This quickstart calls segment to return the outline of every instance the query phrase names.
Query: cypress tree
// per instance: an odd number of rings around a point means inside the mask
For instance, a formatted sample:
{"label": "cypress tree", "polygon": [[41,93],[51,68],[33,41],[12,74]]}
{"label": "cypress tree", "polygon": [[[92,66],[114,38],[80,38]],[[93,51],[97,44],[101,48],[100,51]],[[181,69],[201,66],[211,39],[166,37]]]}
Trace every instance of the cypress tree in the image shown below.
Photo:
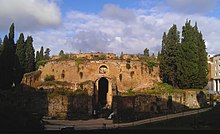
{"label": "cypress tree", "polygon": [[177,76],[179,83],[178,83],[180,88],[196,88],[196,84],[198,80],[197,78],[198,76],[199,71],[198,68],[198,59],[199,61],[198,54],[198,48],[195,35],[196,33],[193,27],[191,26],[190,21],[186,21],[185,26],[182,27],[182,39],[181,44],[179,58],[177,58],[182,60],[179,60],[177,66],[178,70],[177,72]]}
{"label": "cypress tree", "polygon": [[40,61],[44,59],[44,50],[42,45],[41,47],[39,57]]}
{"label": "cypress tree", "polygon": [[176,62],[177,64],[178,48],[180,44],[179,33],[179,32],[177,29],[176,25],[173,25],[169,30],[168,34],[164,33],[163,38],[162,45],[162,49],[160,59],[160,74],[162,78],[163,82],[171,84],[176,87],[177,79],[177,74],[176,76],[177,71],[177,67]]}
{"label": "cypress tree", "polygon": [[166,63],[167,58],[168,58],[166,50],[166,45],[167,39],[166,32],[164,32],[162,42],[162,48],[159,60],[159,71],[160,69],[159,75],[161,79],[164,83],[168,83],[168,70],[167,72],[168,68],[168,65]]}
{"label": "cypress tree", "polygon": [[34,71],[35,67],[35,57],[33,45],[32,42],[33,44],[33,38],[30,36],[28,36],[26,42],[26,68],[25,72],[29,72]]}
{"label": "cypress tree", "polygon": [[161,55],[160,51],[158,51],[157,58],[158,61],[160,61],[160,57]]}
{"label": "cypress tree", "polygon": [[36,53],[36,64],[39,60],[40,62],[40,54],[38,50]]}
{"label": "cypress tree", "polygon": [[18,40],[17,39],[16,48],[16,56],[17,54],[21,67],[23,73],[25,71],[26,59],[25,61],[26,57],[26,52],[25,48],[26,50],[25,44],[24,37],[23,33],[21,33]]}
{"label": "cypress tree", "polygon": [[9,37],[8,39],[7,34],[4,38],[3,45],[3,49],[2,53],[0,57],[1,64],[0,65],[0,72],[1,70],[0,75],[1,73],[0,78],[0,88],[3,89],[10,89],[12,87],[13,81],[13,72],[14,60],[13,47],[9,42]]}
{"label": "cypress tree", "polygon": [[176,86],[177,78],[176,74],[177,72],[177,67],[176,63],[178,62],[177,58],[178,54],[178,48],[180,44],[180,40],[179,31],[177,29],[176,25],[173,25],[170,29],[167,35],[167,47],[166,49],[168,57],[167,59],[167,63],[169,68],[168,71],[169,79],[169,83],[176,87],[177,85]]}
{"label": "cypress tree", "polygon": [[196,88],[203,88],[207,85],[208,81],[207,74],[208,76],[208,70],[207,55],[205,42],[203,38],[202,33],[197,30],[199,29],[196,29],[197,33],[197,37],[198,41],[197,39],[198,53],[198,79],[197,83]]}
{"label": "cypress tree", "polygon": [[3,46],[4,45],[0,44],[0,56],[3,50]]}
{"label": "cypress tree", "polygon": [[50,58],[50,50],[51,49],[47,48],[44,53],[44,60],[49,60]]}
{"label": "cypress tree", "polygon": [[14,32],[15,26],[14,28],[14,23],[12,23],[9,30],[9,37],[8,35],[9,39],[9,44],[11,44],[13,48],[13,52],[15,53],[16,45],[15,47],[14,36]]}
{"label": "cypress tree", "polygon": [[59,56],[62,57],[64,55],[64,51],[62,50],[59,52]]}
{"label": "cypress tree", "polygon": [[149,57],[149,49],[147,48],[145,48],[144,53],[145,58]]}
{"label": "cypress tree", "polygon": [[3,50],[2,39],[0,37],[0,56]]}

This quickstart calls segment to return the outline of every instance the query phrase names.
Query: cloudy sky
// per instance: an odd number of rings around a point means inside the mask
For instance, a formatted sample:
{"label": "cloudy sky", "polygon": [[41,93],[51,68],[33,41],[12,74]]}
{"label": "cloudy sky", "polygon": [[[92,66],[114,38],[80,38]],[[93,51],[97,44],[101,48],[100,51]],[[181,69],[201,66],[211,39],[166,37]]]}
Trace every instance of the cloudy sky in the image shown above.
{"label": "cloudy sky", "polygon": [[195,22],[197,22],[205,40],[207,48],[209,54],[220,54],[220,0],[0,0],[0,38],[2,38],[8,33],[8,29],[13,21],[15,24],[16,36],[16,41],[20,33],[23,32],[25,36],[32,35],[34,39],[34,46],[36,50],[39,50],[42,45],[45,48],[50,47],[52,56],[58,54],[61,49],[68,53],[91,52],[112,52],[118,54],[123,51],[125,53],[143,53],[144,48],[149,48],[151,53],[157,53],[161,48],[161,43],[163,32],[167,32],[172,25],[176,24],[180,32],[187,19],[192,21],[193,26]]}

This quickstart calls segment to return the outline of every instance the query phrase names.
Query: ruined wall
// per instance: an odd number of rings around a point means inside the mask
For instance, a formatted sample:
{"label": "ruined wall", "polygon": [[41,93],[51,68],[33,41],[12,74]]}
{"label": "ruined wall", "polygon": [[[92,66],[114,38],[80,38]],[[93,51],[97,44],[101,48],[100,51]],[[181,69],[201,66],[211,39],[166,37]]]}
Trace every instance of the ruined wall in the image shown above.
{"label": "ruined wall", "polygon": [[0,118],[1,122],[0,125],[0,129],[4,131],[13,131],[30,130],[43,131],[43,126],[41,123],[42,116],[47,114],[47,96],[45,92],[39,91],[25,91],[17,89],[10,89],[8,90],[3,90],[5,91],[0,90]]}
{"label": "ruined wall", "polygon": [[0,89],[0,106],[1,108],[10,106],[16,109],[16,108],[20,108],[21,109],[26,110],[31,113],[35,113],[38,114],[43,115],[47,114],[48,110],[48,106],[47,93],[43,91],[26,90],[22,91],[21,90],[15,91],[1,91]]}
{"label": "ruined wall", "polygon": [[93,59],[100,58],[111,59],[115,59],[116,58],[116,54],[110,53],[83,53],[79,54],[70,54],[70,57],[73,58],[80,58]]}
{"label": "ruined wall", "polygon": [[[146,95],[126,96],[114,96],[113,101],[113,110],[119,120],[128,120],[128,121],[141,119],[155,116],[159,114],[161,115],[169,113],[173,113],[180,112],[185,110],[199,108],[208,106],[207,104],[206,95],[200,92],[194,91],[186,91],[183,93],[176,93],[171,95],[167,94],[157,95]],[[172,98],[170,101],[170,97]]]}
{"label": "ruined wall", "polygon": [[73,96],[55,95],[51,94],[48,98],[48,116],[54,117],[58,119],[71,119],[80,115],[87,116],[92,114],[92,101],[91,97],[84,95]]}
{"label": "ruined wall", "polygon": [[[42,72],[40,78],[42,82],[46,76],[49,75],[53,75],[55,76],[55,80],[62,81],[66,81],[74,84],[75,83],[80,83],[89,80],[95,81],[100,78],[103,77],[109,78],[112,82],[113,83],[117,85],[118,91],[123,92],[124,92],[129,89],[132,88],[132,89],[140,85],[148,83],[154,83],[158,81],[159,81],[159,77],[158,73],[159,73],[158,67],[154,67],[154,71],[150,74],[147,66],[144,64],[138,61],[132,61],[129,63],[125,62],[127,61],[115,60],[111,60],[89,61],[85,61],[81,63],[80,64],[74,61],[68,60],[70,61],[52,61],[48,63],[43,67],[39,70]],[[106,73],[101,73],[99,69],[103,65],[107,67],[107,69]],[[127,64],[131,65],[130,66],[129,70],[126,66],[126,63]],[[150,84],[153,86],[155,85]]]}
{"label": "ruined wall", "polygon": [[122,57],[122,59],[126,59],[135,60],[140,60],[140,55],[138,54],[123,54]]}
{"label": "ruined wall", "polygon": [[36,88],[37,87],[41,84],[41,80],[40,77],[42,72],[40,70],[36,70],[38,71],[34,71],[29,73],[24,74],[23,79],[22,77],[22,82],[20,83],[22,83],[26,86],[32,87]]}
{"label": "ruined wall", "polygon": [[48,97],[48,116],[55,117],[62,119],[66,119],[68,110],[68,97],[66,96],[58,95],[54,96],[50,95],[52,96]]}
{"label": "ruined wall", "polygon": [[[0,91],[0,106],[11,104],[9,105],[16,105],[14,106],[20,105],[26,109],[27,109],[32,113],[37,113],[43,115],[47,115],[52,117],[56,117],[58,119],[69,119],[81,117],[90,116],[91,118],[92,112],[92,96],[84,95],[78,95],[70,96],[54,94],[49,94],[44,91],[34,91],[27,90],[23,91],[15,92],[11,92],[5,96],[5,91]],[[184,110],[198,108],[207,106],[206,94],[196,91],[186,91],[183,93],[178,93],[172,94],[172,106],[170,109],[168,105],[169,94],[156,95],[148,95],[126,96],[113,96],[113,110],[116,115],[120,115],[121,118],[130,118],[130,120],[139,119],[155,116],[159,114],[163,114],[183,111]],[[14,99],[8,99],[9,96]]]}

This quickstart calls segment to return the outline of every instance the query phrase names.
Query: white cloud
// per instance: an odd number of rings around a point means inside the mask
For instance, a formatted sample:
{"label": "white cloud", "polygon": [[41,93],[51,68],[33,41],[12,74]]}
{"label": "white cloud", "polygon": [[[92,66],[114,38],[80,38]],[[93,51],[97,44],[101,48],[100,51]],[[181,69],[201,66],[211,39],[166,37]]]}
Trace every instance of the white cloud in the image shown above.
{"label": "white cloud", "polygon": [[1,0],[0,3],[0,28],[4,30],[7,30],[12,22],[14,22],[18,31],[22,30],[23,31],[52,27],[55,27],[60,24],[61,20],[61,15],[60,10],[56,3],[49,0]]}
{"label": "white cloud", "polygon": [[[113,20],[114,15],[109,18],[100,13],[101,14],[88,14],[77,11],[72,11],[67,13],[64,17],[62,25],[57,29],[53,29],[48,31],[40,32],[30,33],[34,38],[34,43],[37,49],[39,49],[41,45],[51,48],[51,54],[57,54],[62,49],[66,52],[70,52],[75,53],[80,51],[85,52],[96,51],[109,52],[113,52],[119,55],[122,50],[125,53],[143,53],[144,48],[149,48],[151,53],[157,53],[161,48],[161,43],[163,32],[167,32],[172,25],[175,24],[178,26],[178,30],[181,31],[181,29],[187,19],[192,20],[192,26],[197,21],[199,29],[202,31],[207,47],[209,54],[215,54],[220,53],[220,51],[218,48],[220,40],[219,36],[220,34],[220,20],[213,17],[209,17],[197,14],[190,15],[178,13],[170,12],[164,12],[157,10],[154,6],[154,10],[130,10],[126,9],[126,12],[131,12],[134,14],[134,18],[131,22],[127,23],[126,19],[119,20],[117,14]],[[117,11],[124,12],[124,9],[116,6],[116,7],[121,9]],[[115,8],[109,8],[113,10]]]}
{"label": "white cloud", "polygon": [[208,12],[214,8],[216,6],[217,0],[167,0],[168,5],[169,5],[176,11],[187,13],[204,13]]}
{"label": "white cloud", "polygon": [[105,5],[102,12],[101,11],[101,16],[104,17],[115,20],[119,20],[124,22],[126,23],[135,21],[136,16],[135,15],[131,10],[127,9],[123,9],[118,6],[119,5],[108,4],[106,5]]}

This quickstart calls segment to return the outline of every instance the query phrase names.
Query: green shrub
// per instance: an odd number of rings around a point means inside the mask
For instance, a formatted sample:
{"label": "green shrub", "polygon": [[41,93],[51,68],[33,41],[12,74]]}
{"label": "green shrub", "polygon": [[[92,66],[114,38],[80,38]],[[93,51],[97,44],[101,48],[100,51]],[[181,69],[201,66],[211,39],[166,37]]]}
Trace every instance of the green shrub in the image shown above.
{"label": "green shrub", "polygon": [[55,76],[53,75],[46,75],[46,78],[45,76],[44,81],[54,81],[55,80]]}
{"label": "green shrub", "polygon": [[157,84],[154,89],[151,89],[147,90],[147,93],[152,94],[162,94],[166,93],[170,94],[177,93],[181,93],[184,91],[177,89],[173,88],[172,86],[166,83],[157,83]]}
{"label": "green shrub", "polygon": [[75,61],[77,64],[81,64],[83,59],[81,58],[76,58]]}
{"label": "green shrub", "polygon": [[154,61],[147,61],[147,65],[149,69],[149,73],[151,73],[153,71],[153,67],[157,65],[156,64]]}
{"label": "green shrub", "polygon": [[135,95],[135,93],[131,87],[129,90],[128,88],[126,95],[131,96]]}
{"label": "green shrub", "polygon": [[97,59],[102,60],[106,60],[107,59],[105,54],[103,54]]}
{"label": "green shrub", "polygon": [[37,69],[41,66],[43,66],[49,61],[47,60],[43,60],[36,62],[36,69]]}
{"label": "green shrub", "polygon": [[130,63],[127,63],[126,66],[127,69],[129,70],[131,68]]}

